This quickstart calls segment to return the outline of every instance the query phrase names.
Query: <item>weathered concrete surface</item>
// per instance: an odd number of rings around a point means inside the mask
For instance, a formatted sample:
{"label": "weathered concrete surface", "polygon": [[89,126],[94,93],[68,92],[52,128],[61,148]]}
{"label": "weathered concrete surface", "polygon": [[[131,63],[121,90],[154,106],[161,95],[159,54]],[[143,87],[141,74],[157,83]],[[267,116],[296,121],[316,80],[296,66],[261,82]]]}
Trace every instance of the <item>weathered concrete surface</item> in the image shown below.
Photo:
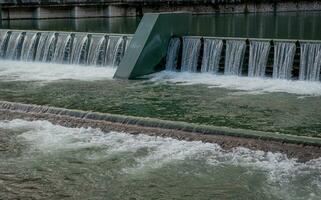
{"label": "weathered concrete surface", "polygon": [[299,11],[321,11],[321,2],[317,0],[232,0],[205,0],[201,1],[193,0],[123,0],[122,1],[118,0],[0,0],[0,5],[2,5],[2,19],[17,19],[40,18],[64,18],[101,17],[134,16],[141,16],[146,13],[155,12],[163,12],[186,11],[196,14],[223,13],[235,13],[258,12]]}

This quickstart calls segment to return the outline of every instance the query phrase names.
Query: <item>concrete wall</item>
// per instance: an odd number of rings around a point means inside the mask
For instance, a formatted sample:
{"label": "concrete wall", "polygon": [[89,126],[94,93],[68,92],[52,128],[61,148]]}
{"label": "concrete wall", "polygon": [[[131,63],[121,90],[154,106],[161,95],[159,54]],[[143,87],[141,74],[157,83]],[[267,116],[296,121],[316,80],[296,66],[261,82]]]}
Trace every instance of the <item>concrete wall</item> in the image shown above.
{"label": "concrete wall", "polygon": [[233,0],[205,0],[201,1],[191,0],[135,0],[54,0],[0,0],[0,7],[2,4],[2,19],[17,19],[40,18],[72,18],[95,17],[107,17],[130,16],[140,16],[146,13],[158,12],[188,11],[195,14],[226,13],[264,12],[293,11],[321,11],[321,2],[317,0]]}

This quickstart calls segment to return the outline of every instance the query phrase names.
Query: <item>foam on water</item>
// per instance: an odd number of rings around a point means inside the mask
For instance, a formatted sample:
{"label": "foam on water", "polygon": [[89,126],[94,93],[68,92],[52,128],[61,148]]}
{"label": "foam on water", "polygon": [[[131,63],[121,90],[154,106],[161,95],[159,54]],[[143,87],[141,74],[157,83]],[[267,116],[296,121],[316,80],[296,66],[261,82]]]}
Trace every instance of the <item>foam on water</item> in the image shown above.
{"label": "foam on water", "polygon": [[[245,148],[239,147],[229,151],[223,150],[219,145],[209,143],[181,141],[169,138],[155,137],[143,135],[132,135],[124,133],[114,132],[104,133],[98,129],[88,128],[68,128],[57,125],[54,125],[47,121],[26,121],[17,119],[10,121],[0,121],[0,129],[19,131],[18,139],[30,146],[25,152],[27,162],[35,162],[32,160],[39,160],[38,156],[52,157],[55,158],[55,154],[68,156],[70,151],[77,152],[83,152],[78,159],[85,160],[96,160],[103,161],[117,154],[119,158],[126,160],[122,156],[130,155],[135,162],[129,165],[119,166],[119,172],[127,176],[135,175],[144,176],[149,173],[170,165],[166,170],[175,170],[169,173],[177,173],[181,170],[180,166],[189,166],[189,168],[184,169],[184,173],[189,173],[196,176],[202,175],[206,176],[207,171],[214,171],[224,168],[229,169],[235,167],[242,169],[246,169],[246,171],[240,172],[239,177],[247,176],[251,177],[264,173],[266,185],[262,186],[264,191],[269,194],[285,199],[316,199],[321,193],[321,158],[312,160],[305,163],[300,163],[295,159],[289,159],[285,154],[250,150]],[[146,153],[138,155],[140,151],[145,151]],[[199,169],[195,173],[193,169]],[[303,188],[300,184],[305,184]],[[301,189],[305,193],[300,193]]]}
{"label": "foam on water", "polygon": [[46,63],[28,62],[12,61],[8,61],[2,60],[0,63],[0,80],[5,81],[42,81],[47,82],[65,79],[83,80],[90,81],[95,80],[112,79],[115,72],[117,68],[99,67],[91,67],[75,65],[60,64]]}
{"label": "foam on water", "polygon": [[[44,153],[51,153],[74,149],[74,150],[92,147],[104,147],[106,155],[122,152],[135,152],[143,148],[148,149],[148,153],[142,157],[136,158],[137,164],[135,169],[152,168],[158,168],[167,163],[189,159],[205,159],[207,164],[212,166],[225,165],[231,165],[258,168],[270,174],[273,179],[295,175],[299,173],[317,173],[321,177],[321,158],[310,161],[306,163],[300,163],[295,159],[290,159],[284,154],[250,150],[242,147],[236,148],[230,151],[223,150],[219,145],[210,143],[204,143],[197,141],[180,141],[175,139],[142,135],[133,135],[117,132],[104,133],[98,129],[88,128],[69,128],[58,125],[54,125],[47,121],[28,121],[18,119],[10,121],[0,121],[0,128],[19,131],[23,132],[18,137],[26,141],[32,146],[31,151],[36,151]],[[102,159],[93,154],[92,158]]]}
{"label": "foam on water", "polygon": [[157,82],[168,83],[174,83],[178,84],[187,85],[204,84],[214,88],[225,88],[233,90],[245,91],[246,93],[250,93],[257,94],[271,92],[282,92],[296,94],[300,95],[317,96],[321,96],[321,83],[319,82],[299,81],[285,80],[266,78],[261,78],[247,77],[218,75],[207,73],[199,73],[177,72],[164,71],[159,73],[151,75],[151,81]]}

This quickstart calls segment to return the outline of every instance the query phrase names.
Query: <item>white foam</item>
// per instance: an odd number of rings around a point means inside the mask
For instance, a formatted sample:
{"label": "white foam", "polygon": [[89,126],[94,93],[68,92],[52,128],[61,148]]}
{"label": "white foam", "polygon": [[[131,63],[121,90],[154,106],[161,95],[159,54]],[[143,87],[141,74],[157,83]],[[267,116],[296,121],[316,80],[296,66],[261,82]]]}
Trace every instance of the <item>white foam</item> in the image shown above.
{"label": "white foam", "polygon": [[268,78],[260,78],[244,77],[236,76],[216,75],[208,73],[200,73],[178,72],[174,72],[164,71],[159,73],[151,75],[151,81],[160,82],[164,82],[188,85],[203,84],[207,85],[211,88],[225,88],[233,90],[243,91],[254,94],[272,92],[282,92],[296,94],[300,95],[317,96],[321,96],[321,83],[319,82],[298,81],[286,80],[279,80]]}
{"label": "white foam", "polygon": [[43,63],[14,61],[0,60],[0,80],[11,81],[43,81],[47,82],[65,79],[82,80],[90,81],[95,80],[112,79],[115,72],[117,68],[107,67],[101,67],[83,66],[63,64]]}
{"label": "white foam", "polygon": [[[314,199],[321,194],[321,158],[312,160],[306,163],[300,163],[295,159],[289,159],[285,154],[250,150],[242,147],[236,148],[230,151],[226,151],[216,144],[197,142],[180,141],[170,138],[154,137],[143,135],[131,135],[124,133],[115,132],[105,133],[97,129],[87,128],[68,128],[52,124],[46,121],[31,121],[17,120],[8,121],[0,121],[0,129],[18,130],[22,132],[18,137],[30,145],[27,160],[31,160],[34,153],[41,154],[49,157],[56,153],[62,153],[67,156],[69,150],[75,150],[77,152],[82,149],[86,151],[83,156],[79,158],[84,160],[88,159],[101,160],[116,154],[120,156],[131,155],[136,164],[130,164],[119,166],[120,173],[125,173],[128,175],[138,175],[170,165],[172,170],[177,170],[178,174],[181,170],[180,166],[192,165],[182,171],[193,174],[193,169],[198,167],[211,171],[216,169],[233,167],[240,167],[248,170],[238,175],[253,177],[253,175],[263,173],[266,177],[266,183],[263,187],[265,191],[283,199],[301,199],[296,195],[300,194],[301,185],[295,185],[303,180],[306,182],[305,188],[309,188],[310,192],[302,197],[304,199]],[[147,153],[140,155],[134,154],[143,149],[147,150]],[[195,170],[196,176],[203,172]],[[182,164],[175,168],[175,163]],[[94,151],[89,150],[94,147]]]}

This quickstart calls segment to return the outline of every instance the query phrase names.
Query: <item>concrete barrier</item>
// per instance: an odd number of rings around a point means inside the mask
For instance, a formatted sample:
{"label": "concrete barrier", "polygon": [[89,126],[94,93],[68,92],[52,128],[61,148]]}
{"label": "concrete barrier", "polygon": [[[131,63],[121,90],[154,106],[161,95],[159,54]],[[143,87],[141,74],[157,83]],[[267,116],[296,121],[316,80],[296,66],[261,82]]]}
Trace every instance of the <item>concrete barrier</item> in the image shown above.
{"label": "concrete barrier", "polygon": [[189,28],[189,24],[191,20],[191,13],[155,13],[153,14],[145,14],[138,27],[128,48],[126,53],[119,66],[115,74],[115,78],[135,78],[139,76],[149,74],[157,71],[157,67],[166,56],[168,44],[172,36],[180,36],[187,35]]}

